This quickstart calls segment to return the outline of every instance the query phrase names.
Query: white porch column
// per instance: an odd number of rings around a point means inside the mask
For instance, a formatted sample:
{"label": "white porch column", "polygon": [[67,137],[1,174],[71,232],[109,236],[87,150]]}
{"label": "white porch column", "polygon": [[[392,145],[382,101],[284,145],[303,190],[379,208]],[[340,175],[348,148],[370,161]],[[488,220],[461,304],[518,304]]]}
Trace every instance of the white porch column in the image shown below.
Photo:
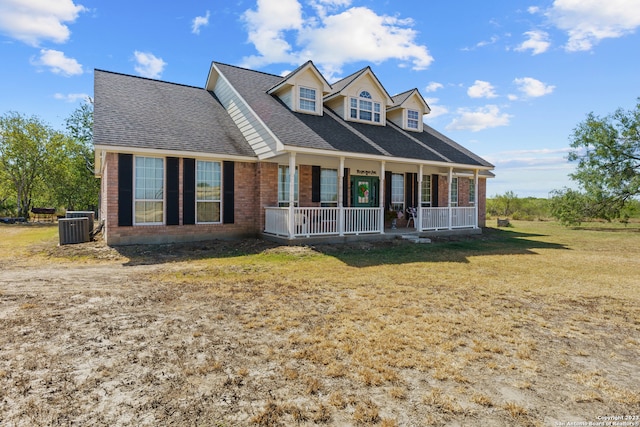
{"label": "white porch column", "polygon": [[414,220],[417,232],[422,230],[422,196],[423,174],[423,164],[419,165],[418,180],[418,197],[417,204],[416,219]]}
{"label": "white porch column", "polygon": [[293,238],[295,233],[295,226],[296,228],[294,212],[295,208],[294,206],[295,202],[295,177],[296,155],[294,152],[291,152],[289,156],[289,238]]}
{"label": "white porch column", "polygon": [[384,228],[385,220],[385,189],[386,185],[385,180],[385,161],[381,161],[381,169],[380,167],[381,172],[379,194],[380,213],[379,226],[382,235],[385,233],[385,226]]}
{"label": "white porch column", "polygon": [[344,184],[343,186],[344,178],[344,170],[345,158],[340,156],[340,160],[338,172],[338,209],[339,207],[338,216],[338,231],[340,236],[344,236],[345,222],[345,216],[343,200],[344,200]]}
{"label": "white porch column", "polygon": [[448,180],[448,229],[452,230],[452,205],[451,201],[452,195],[452,185],[453,171],[453,167],[449,167]]}
{"label": "white porch column", "polygon": [[478,228],[479,201],[478,196],[478,186],[479,180],[478,176],[479,172],[477,168],[474,171],[474,187],[475,189],[474,194],[475,198],[474,203],[475,210],[474,219],[474,228]]}

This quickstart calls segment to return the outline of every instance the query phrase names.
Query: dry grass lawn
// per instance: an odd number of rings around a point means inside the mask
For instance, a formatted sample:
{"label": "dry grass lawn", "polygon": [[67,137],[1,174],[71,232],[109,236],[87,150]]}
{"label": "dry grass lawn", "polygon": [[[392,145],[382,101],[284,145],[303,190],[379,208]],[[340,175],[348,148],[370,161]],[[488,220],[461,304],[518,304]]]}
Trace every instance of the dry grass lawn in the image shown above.
{"label": "dry grass lawn", "polygon": [[492,426],[553,426],[572,421],[597,422],[603,416],[639,416],[640,408],[640,228],[600,224],[569,230],[554,223],[514,221],[512,229],[487,229],[482,236],[420,245],[400,241],[307,247],[285,247],[261,241],[211,242],[190,245],[136,246],[111,249],[98,242],[58,247],[56,226],[0,225],[0,425],[208,426],[345,425],[414,426],[431,425]]}

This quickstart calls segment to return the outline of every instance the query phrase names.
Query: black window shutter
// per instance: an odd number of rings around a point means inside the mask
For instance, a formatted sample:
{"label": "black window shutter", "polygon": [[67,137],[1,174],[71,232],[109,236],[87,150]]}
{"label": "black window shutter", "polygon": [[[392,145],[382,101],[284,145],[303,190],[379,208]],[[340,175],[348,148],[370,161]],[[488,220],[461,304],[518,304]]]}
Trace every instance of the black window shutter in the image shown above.
{"label": "black window shutter", "polygon": [[234,162],[230,161],[224,161],[223,164],[223,224],[233,224],[234,222]]}
{"label": "black window shutter", "polygon": [[195,159],[191,158],[185,158],[183,161],[183,225],[190,225],[195,224]]}
{"label": "black window shutter", "polygon": [[133,154],[118,154],[118,226],[133,226]]}
{"label": "black window shutter", "polygon": [[405,176],[405,208],[413,207],[417,207],[417,173],[407,173]]}
{"label": "black window shutter", "polygon": [[166,202],[167,204],[166,209],[166,225],[179,225],[179,158],[173,157],[166,157],[166,164],[167,169],[166,173],[167,189]]}
{"label": "black window shutter", "polygon": [[438,207],[438,198],[439,194],[438,185],[438,180],[439,176],[435,174],[432,177],[431,189],[432,193],[432,201],[431,206],[434,207]]}
{"label": "black window shutter", "polygon": [[349,205],[349,168],[344,168],[344,173],[342,185],[343,185],[343,207],[348,207]]}
{"label": "black window shutter", "polygon": [[311,190],[312,194],[312,202],[321,202],[321,190],[320,186],[321,174],[321,166],[312,166],[312,186]]}
{"label": "black window shutter", "polygon": [[392,172],[386,170],[385,175],[385,210],[386,210],[390,209],[391,203],[391,190]]}

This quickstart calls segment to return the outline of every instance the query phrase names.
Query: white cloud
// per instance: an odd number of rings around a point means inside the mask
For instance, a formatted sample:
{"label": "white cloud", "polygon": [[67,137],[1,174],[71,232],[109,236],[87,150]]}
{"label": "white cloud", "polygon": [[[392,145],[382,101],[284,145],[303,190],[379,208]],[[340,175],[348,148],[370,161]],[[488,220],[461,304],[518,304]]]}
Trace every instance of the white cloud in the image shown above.
{"label": "white cloud", "polygon": [[555,0],[551,8],[547,10],[545,14],[556,27],[567,32],[569,39],[564,48],[568,51],[588,51],[601,40],[607,38],[617,38],[634,32],[640,25],[640,8],[637,0],[609,0],[605,2],[598,0]]}
{"label": "white cloud", "polygon": [[535,14],[539,12],[540,10],[540,8],[536,6],[531,6],[526,10],[531,14]]}
{"label": "white cloud", "polygon": [[498,97],[494,90],[495,89],[489,82],[478,80],[476,80],[473,85],[468,88],[467,93],[469,97],[474,98],[493,98]]}
{"label": "white cloud", "polygon": [[80,13],[87,10],[84,6],[74,4],[73,0],[1,0],[0,5],[0,32],[33,46],[39,46],[41,41],[48,40],[58,43],[64,43],[69,39],[70,31],[66,24],[74,22]]}
{"label": "white cloud", "polygon": [[162,72],[167,64],[162,59],[157,57],[151,53],[135,51],[134,54],[135,60],[137,64],[134,68],[139,75],[143,77],[152,78],[156,79],[161,77]]}
{"label": "white cloud", "polygon": [[82,65],[78,63],[75,59],[66,57],[64,53],[60,51],[49,49],[42,49],[40,52],[40,57],[36,60],[31,61],[33,65],[48,67],[51,72],[68,77],[82,74],[83,72]]}
{"label": "white cloud", "polygon": [[92,98],[88,94],[82,93],[75,93],[65,94],[57,93],[53,95],[55,99],[64,101],[70,103],[74,103],[80,101],[86,101]]}
{"label": "white cloud", "polygon": [[424,116],[424,120],[428,120],[427,121],[435,119],[435,118],[449,113],[449,109],[445,106],[438,104],[440,98],[426,98],[425,100],[430,108],[430,113]]}
{"label": "white cloud", "polygon": [[501,113],[499,107],[495,105],[487,105],[484,107],[480,107],[473,111],[465,108],[458,109],[457,111],[458,117],[454,118],[452,122],[446,126],[446,130],[465,130],[475,132],[489,128],[509,125],[509,121],[512,116],[505,113]]}
{"label": "white cloud", "polygon": [[514,83],[518,86],[518,90],[525,94],[528,97],[540,97],[552,93],[556,86],[546,84],[536,79],[529,77],[525,77],[523,78],[518,78],[514,79]]}
{"label": "white cloud", "polygon": [[341,73],[343,64],[364,60],[370,62],[379,63],[389,59],[398,59],[418,71],[427,68],[433,60],[426,47],[415,42],[418,34],[413,28],[414,22],[410,19],[403,19],[395,16],[379,15],[365,7],[352,7],[338,13],[337,9],[347,7],[351,2],[343,0],[317,1],[311,3],[317,15],[303,18],[301,4],[295,0],[259,0],[257,10],[246,10],[244,17],[249,33],[249,41],[254,45],[259,54],[244,58],[243,66],[253,67],[271,63],[280,62],[298,65],[311,58],[329,79]]}
{"label": "white cloud", "polygon": [[522,51],[531,50],[533,56],[535,55],[546,52],[550,46],[550,42],[548,40],[548,33],[539,30],[529,31],[523,34],[529,38],[526,40],[515,49],[517,51]]}
{"label": "white cloud", "polygon": [[254,45],[260,55],[244,58],[245,66],[258,66],[274,62],[282,62],[291,63],[296,62],[295,56],[292,52],[292,46],[286,41],[285,31],[300,30],[303,24],[301,5],[295,0],[257,0],[257,10],[247,10],[243,15],[243,19],[247,25],[249,41]]}
{"label": "white cloud", "polygon": [[438,90],[438,89],[442,89],[444,87],[441,83],[435,82],[431,82],[425,87],[425,91],[428,92],[434,92]]}
{"label": "white cloud", "polygon": [[209,22],[210,15],[210,11],[207,10],[205,16],[198,16],[192,20],[192,33],[195,34],[199,34],[200,32],[200,28],[204,26],[208,26]]}

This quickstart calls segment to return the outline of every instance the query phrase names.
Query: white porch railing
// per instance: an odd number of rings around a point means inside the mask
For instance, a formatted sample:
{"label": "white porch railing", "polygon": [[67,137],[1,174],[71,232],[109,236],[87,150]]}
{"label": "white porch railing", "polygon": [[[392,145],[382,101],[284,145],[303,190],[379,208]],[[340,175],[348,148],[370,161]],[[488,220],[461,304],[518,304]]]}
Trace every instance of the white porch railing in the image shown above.
{"label": "white porch railing", "polygon": [[[334,207],[294,207],[293,212],[294,218],[292,235],[296,237],[303,237],[324,235],[378,233],[382,231],[380,227],[380,208],[344,208],[344,225],[341,233],[340,224],[340,208]],[[265,209],[265,233],[281,236],[289,236],[289,219],[290,209],[286,207],[270,207]]]}
{"label": "white porch railing", "polygon": [[[304,237],[330,235],[382,233],[381,224],[381,209],[376,207],[372,208],[358,208],[350,207],[341,209],[336,207],[297,207],[293,208],[294,221],[290,226],[290,211],[289,207],[270,207],[265,209],[265,233],[282,236]],[[434,208],[421,208],[422,220],[418,227],[419,231],[432,231],[462,228],[473,228],[477,226],[474,207],[438,207]],[[293,230],[288,229],[292,226]]]}
{"label": "white porch railing", "polygon": [[422,218],[421,231],[434,230],[441,230],[457,228],[463,228],[476,227],[475,214],[475,207],[451,207],[451,225],[449,222],[449,212],[450,208],[446,207],[436,207],[434,208],[422,208]]}
{"label": "white porch railing", "polygon": [[372,208],[344,208],[345,214],[345,221],[344,234],[381,233],[382,231],[380,228],[380,217],[381,209],[376,207]]}
{"label": "white porch railing", "polygon": [[461,228],[474,227],[476,226],[475,215],[475,207],[457,207],[452,209],[452,219],[451,228]]}
{"label": "white porch railing", "polygon": [[422,208],[422,223],[421,230],[434,230],[449,229],[449,208],[445,207],[445,208],[438,207],[436,208]]}

